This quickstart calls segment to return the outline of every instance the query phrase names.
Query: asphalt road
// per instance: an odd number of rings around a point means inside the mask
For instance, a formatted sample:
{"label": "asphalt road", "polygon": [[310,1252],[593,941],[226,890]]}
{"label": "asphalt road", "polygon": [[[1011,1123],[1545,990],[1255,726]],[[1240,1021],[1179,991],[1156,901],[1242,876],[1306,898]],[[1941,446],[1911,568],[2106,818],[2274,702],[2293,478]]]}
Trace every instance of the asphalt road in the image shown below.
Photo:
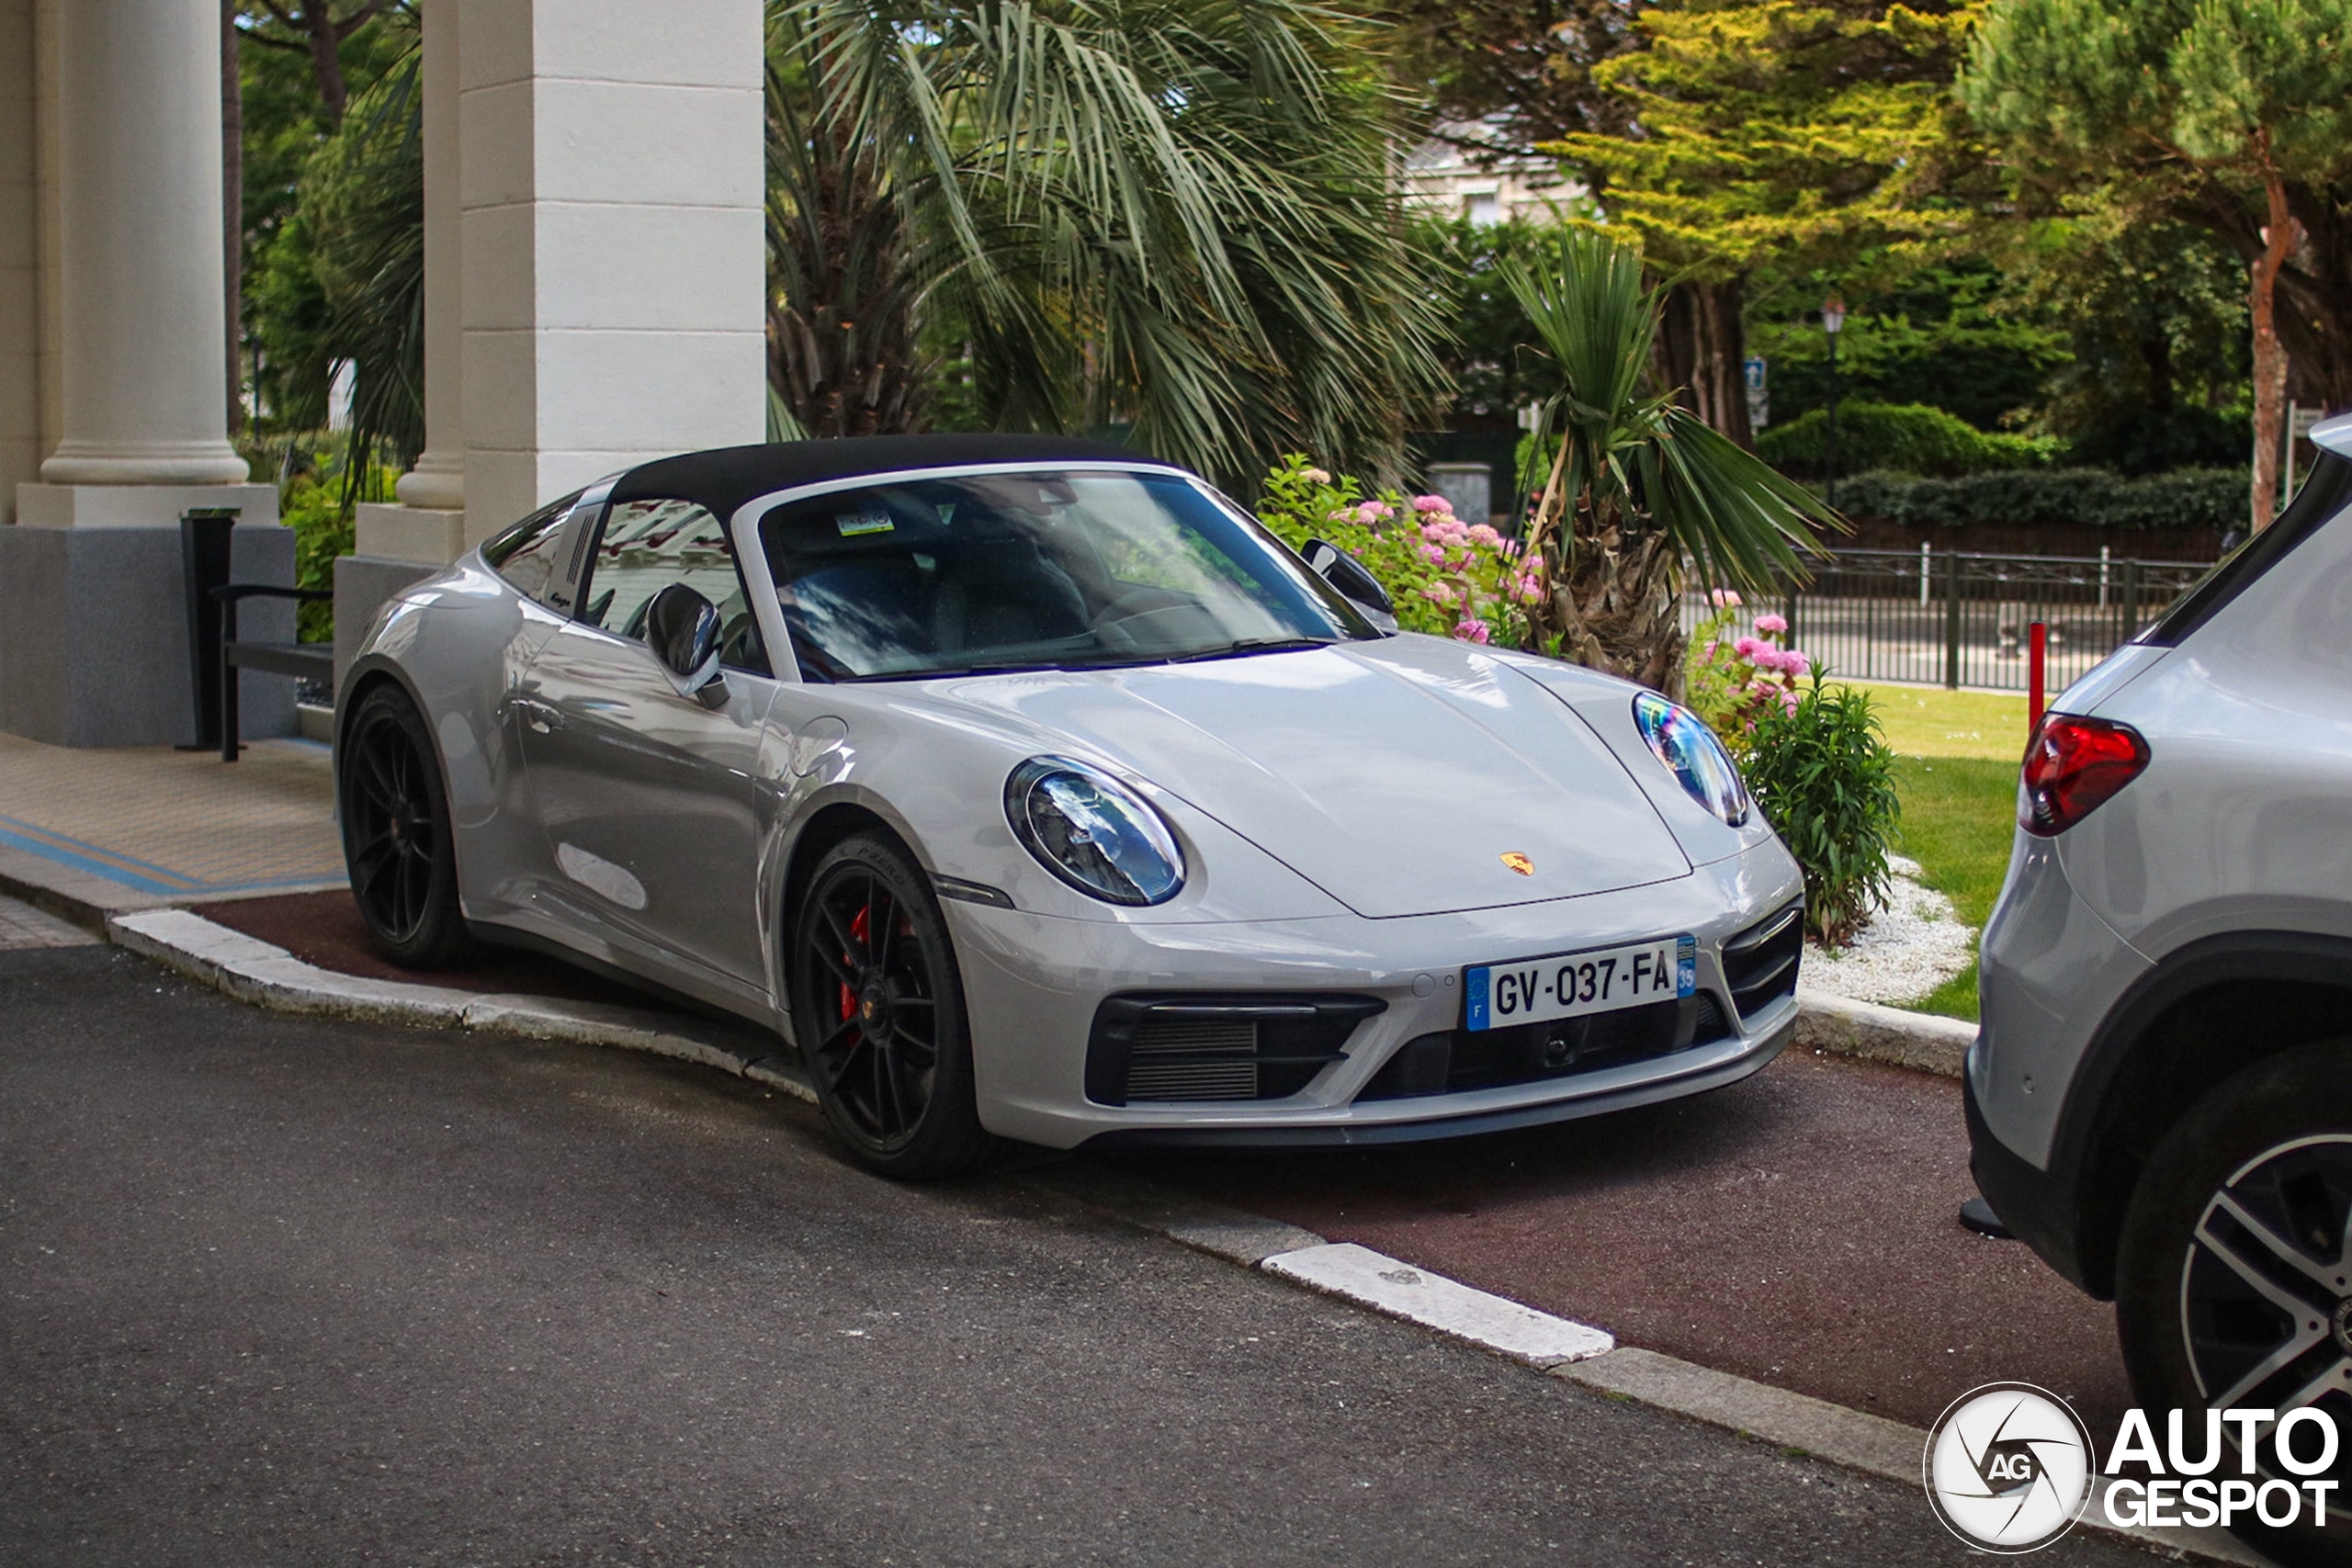
{"label": "asphalt road", "polygon": [[[177,982],[116,949],[0,952],[0,1563],[32,1564],[1227,1562],[1860,1563],[1962,1562],[1918,1495],[1579,1389],[1139,1234],[1009,1177],[947,1189],[897,1189],[839,1164],[805,1109],[720,1075],[619,1054],[272,1016]],[[2146,1562],[2114,1544],[2073,1537],[2043,1562]]]}

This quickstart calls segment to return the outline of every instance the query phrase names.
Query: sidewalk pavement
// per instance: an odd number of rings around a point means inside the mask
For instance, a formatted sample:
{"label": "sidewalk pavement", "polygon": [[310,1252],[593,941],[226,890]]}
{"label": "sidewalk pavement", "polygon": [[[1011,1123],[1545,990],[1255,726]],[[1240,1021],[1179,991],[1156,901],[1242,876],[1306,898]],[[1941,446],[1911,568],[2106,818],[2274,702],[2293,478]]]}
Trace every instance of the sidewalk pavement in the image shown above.
{"label": "sidewalk pavement", "polygon": [[0,889],[85,921],[130,910],[256,895],[342,888],[346,882],[334,809],[330,749],[316,742],[288,739],[251,742],[239,763],[224,764],[215,752],[178,751],[171,748],[64,749],[0,734]]}

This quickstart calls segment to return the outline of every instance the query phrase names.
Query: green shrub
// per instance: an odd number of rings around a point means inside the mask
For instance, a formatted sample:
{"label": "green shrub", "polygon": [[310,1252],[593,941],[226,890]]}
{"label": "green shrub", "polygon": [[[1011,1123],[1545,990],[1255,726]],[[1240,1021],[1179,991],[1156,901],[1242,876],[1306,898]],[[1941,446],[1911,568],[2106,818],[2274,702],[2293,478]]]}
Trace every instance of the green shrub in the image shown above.
{"label": "green shrub", "polygon": [[[280,521],[294,531],[296,537],[296,585],[302,588],[332,590],[335,559],[353,551],[355,540],[354,514],[342,504],[340,482],[323,481],[310,473],[289,478],[280,495]],[[331,641],[334,632],[333,605],[329,602],[303,603],[299,611],[299,637],[305,641]]]}
{"label": "green shrub", "polygon": [[[1887,469],[1943,477],[2030,468],[2050,464],[2061,445],[2054,440],[1981,431],[1946,411],[1924,404],[1840,403],[1838,414],[1838,465],[1841,471]],[[1758,452],[1769,462],[1787,472],[1814,478],[1825,472],[1827,443],[1827,412],[1817,408],[1784,424],[1770,426],[1758,436]]]}
{"label": "green shrub", "polygon": [[1520,547],[1484,523],[1464,525],[1440,495],[1408,498],[1393,490],[1367,498],[1354,479],[1333,476],[1294,453],[1269,473],[1258,508],[1259,520],[1293,549],[1303,549],[1310,538],[1319,538],[1358,559],[1390,595],[1400,628],[1517,649],[1528,644],[1527,606],[1541,597],[1540,574],[1520,558]]}
{"label": "green shrub", "polygon": [[1886,852],[1899,820],[1900,806],[1894,781],[1895,755],[1884,742],[1869,694],[1849,686],[1825,686],[1818,670],[1793,708],[1769,705],[1758,716],[1744,775],[1759,807],[1799,863],[1805,878],[1807,932],[1826,943],[1841,944],[1885,898],[1889,874]]}
{"label": "green shrub", "polygon": [[1849,517],[1880,519],[1908,526],[1960,527],[1972,524],[2022,525],[2070,525],[2124,530],[2174,527],[2208,527],[2225,531],[2246,521],[2249,480],[2245,469],[2181,469],[2127,479],[2105,469],[2065,468],[1937,479],[1899,472],[1865,472],[1839,482],[1838,504]]}

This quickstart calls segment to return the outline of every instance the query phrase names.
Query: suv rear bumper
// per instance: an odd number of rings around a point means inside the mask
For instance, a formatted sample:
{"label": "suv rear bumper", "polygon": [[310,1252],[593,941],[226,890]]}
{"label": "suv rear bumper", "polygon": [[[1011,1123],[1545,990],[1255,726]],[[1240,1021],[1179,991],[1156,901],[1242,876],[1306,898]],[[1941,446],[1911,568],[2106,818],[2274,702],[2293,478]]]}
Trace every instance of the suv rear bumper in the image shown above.
{"label": "suv rear bumper", "polygon": [[1963,1096],[1966,1123],[1970,1139],[1972,1172],[1981,1192],[2006,1226],[2071,1282],[2093,1294],[2079,1259],[2078,1220],[2080,1212],[2075,1182],[2063,1173],[2041,1170],[2007,1147],[1990,1130],[1979,1106],[1972,1076],[1963,1076]]}

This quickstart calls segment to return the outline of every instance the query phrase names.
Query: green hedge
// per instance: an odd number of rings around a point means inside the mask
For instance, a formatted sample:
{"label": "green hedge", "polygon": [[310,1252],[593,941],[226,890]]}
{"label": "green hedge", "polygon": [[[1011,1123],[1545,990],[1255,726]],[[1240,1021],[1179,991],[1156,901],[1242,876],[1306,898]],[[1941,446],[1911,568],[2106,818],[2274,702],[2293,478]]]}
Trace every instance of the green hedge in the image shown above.
{"label": "green hedge", "polygon": [[[1943,410],[1925,405],[1858,402],[1840,403],[1838,421],[1838,465],[1842,473],[1881,469],[1948,477],[2047,466],[2061,445],[2054,440],[1983,432]],[[1758,451],[1768,462],[1788,472],[1812,478],[1825,471],[1827,439],[1827,411],[1815,409],[1786,423],[1768,427],[1758,435]]]}
{"label": "green hedge", "polygon": [[2098,468],[2045,468],[1940,479],[1899,472],[1865,472],[1838,482],[1838,506],[1850,517],[1880,519],[1906,526],[2023,525],[2068,525],[2122,530],[2201,526],[2225,531],[2247,521],[2249,478],[2246,469],[2179,469],[2129,479]]}

